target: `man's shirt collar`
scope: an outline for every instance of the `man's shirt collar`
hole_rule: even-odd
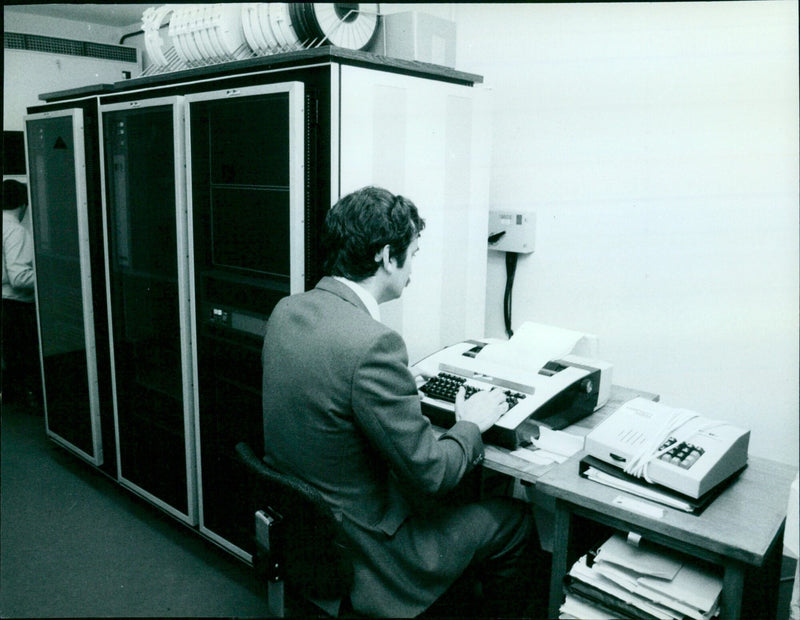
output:
[[[346,278],[338,276],[333,276],[334,279],[344,284],[354,291],[363,303],[371,316],[375,321],[380,321],[380,312],[378,303],[371,293],[359,284]]]

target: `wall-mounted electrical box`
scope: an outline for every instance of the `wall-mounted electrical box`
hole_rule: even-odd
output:
[[[488,247],[492,250],[521,253],[530,253],[534,251],[535,243],[535,213],[530,212],[490,210],[489,215],[489,242]]]

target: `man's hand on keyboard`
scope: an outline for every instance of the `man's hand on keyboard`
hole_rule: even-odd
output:
[[[455,415],[456,421],[464,420],[473,422],[479,426],[481,433],[489,429],[508,409],[508,405],[504,391],[496,388],[489,391],[481,390],[472,395],[469,399],[465,399],[465,389],[462,385],[457,391],[455,403]]]

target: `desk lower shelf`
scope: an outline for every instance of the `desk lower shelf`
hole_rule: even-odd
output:
[[[614,499],[624,493],[579,477],[578,466],[582,453],[562,464],[551,469],[539,479],[536,485],[536,492],[555,498],[555,515],[553,540],[553,569],[550,600],[550,616],[556,616],[560,605],[562,579],[580,551],[575,546],[576,523],[596,523],[615,530],[636,533],[645,539],[724,567],[724,583],[722,599],[722,618],[741,618],[743,609],[750,614],[756,608],[773,612],[776,602],[784,521],[789,488],[796,472],[790,466],[751,456],[748,467],[737,480],[716,499],[700,516],[665,508],[662,517],[657,518],[631,511],[614,503]],[[749,588],[747,583],[757,583],[759,587]],[[746,590],[754,590],[754,596],[747,596]]]

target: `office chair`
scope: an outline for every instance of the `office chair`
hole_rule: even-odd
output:
[[[295,605],[306,605],[306,610],[289,609],[291,615],[312,615],[308,608],[308,601],[331,617],[351,612],[348,593],[353,579],[353,566],[346,549],[342,544],[343,536],[340,525],[318,491],[303,481],[273,470],[257,457],[245,442],[236,445],[236,454],[250,476],[251,506],[255,521],[256,550],[253,556],[253,565],[257,572],[266,579],[269,609],[275,617],[285,617],[288,608],[294,606],[288,599],[298,596]]]

